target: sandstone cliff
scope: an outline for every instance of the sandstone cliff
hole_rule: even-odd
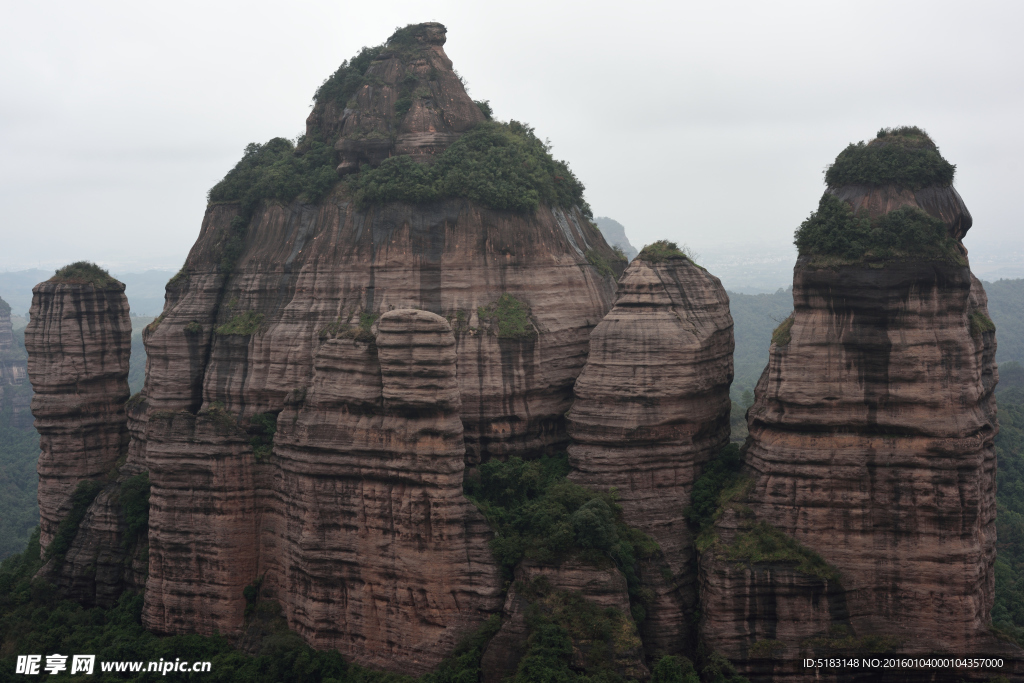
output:
[[[338,173],[343,174],[357,172],[362,164],[376,166],[385,159],[397,155],[408,156],[417,161],[428,161],[448,147],[459,135],[486,119],[485,114],[469,97],[461,80],[443,49],[446,39],[446,27],[437,23],[426,23],[399,29],[384,46],[366,50],[328,79],[317,94],[315,105],[307,120],[307,137],[314,138],[322,136],[333,144],[338,153]],[[355,83],[359,60],[370,61],[359,83]]]
[[[862,649],[871,637],[881,649],[914,654],[997,651],[1001,648],[988,633],[993,595],[995,485],[994,336],[980,283],[971,275],[960,240],[972,221],[950,183],[900,181],[884,180],[875,184],[830,186],[817,212],[796,233],[801,253],[794,272],[794,313],[774,334],[769,363],[758,384],[748,417],[749,435],[745,456],[749,484],[721,511],[715,540],[701,558],[702,637],[754,673],[757,659],[791,659],[816,647]],[[931,141],[910,128],[907,147],[935,151]]]
[[[691,534],[683,514],[702,465],[728,443],[733,340],[727,295],[719,280],[678,252],[662,255],[648,247],[629,265],[620,280],[615,306],[592,333],[588,360],[575,385],[575,401],[567,417],[572,443],[569,447],[572,479],[590,488],[617,489],[626,521],[651,535],[661,546],[664,565],[646,567],[644,582],[656,593],[643,628],[648,652],[678,653],[691,650],[690,615],[696,606],[696,559]]]
[[[43,556],[48,562],[42,572],[59,587],[62,595],[90,605],[112,606],[125,587],[140,588],[145,579],[145,476],[128,482],[129,474],[138,474],[142,469],[119,471],[127,456],[129,435],[125,410],[131,329],[124,286],[94,265],[81,262],[59,270],[53,278],[34,287],[30,322],[26,330],[26,347],[29,354],[28,373],[34,389],[32,408],[40,436],[39,499]]]
[[[41,546],[45,551],[71,506],[71,495],[81,480],[98,480],[107,475],[125,453],[128,441],[124,404],[128,398],[127,374],[130,350],[131,324],[123,285],[104,273],[68,267],[34,289],[29,323],[25,331],[25,343],[29,356],[27,368],[34,392],[32,410],[40,437],[39,498],[41,525]]]
[[[479,625],[500,603],[500,581],[486,541],[489,535],[484,519],[462,495],[464,456],[454,337],[446,320],[427,311],[402,309],[386,312],[374,326],[376,335],[329,337],[318,348],[312,382],[303,397],[292,397],[277,418],[272,454],[254,455],[248,437],[223,410],[150,416],[149,454],[153,479],[151,567],[144,618],[159,631],[233,632],[242,624],[246,604],[242,588],[262,576],[262,596],[279,601],[292,627],[317,647],[337,649],[347,656],[375,666],[422,672],[434,667],[462,635]],[[191,507],[200,482],[204,491],[219,491],[212,506]],[[193,440],[190,446],[175,437],[185,428]],[[202,570],[210,579],[195,580]]]
[[[279,602],[290,626],[317,647],[337,648],[356,662],[422,672],[437,664],[460,637],[501,608],[501,579],[487,544],[488,526],[462,493],[463,470],[491,457],[532,456],[564,445],[573,383],[585,363],[589,333],[611,306],[616,258],[581,207],[538,204],[535,210],[490,209],[485,201],[457,196],[430,202],[358,201],[354,190],[368,170],[349,176],[348,160],[377,164],[349,141],[390,140],[387,154],[423,162],[484,116],[469,99],[442,50],[443,27],[428,25],[366,52],[338,72],[359,77],[351,105],[340,109],[328,83],[319,91],[308,137],[336,144],[339,172],[350,178],[313,200],[311,192],[271,201],[238,188],[265,157],[285,165],[320,154],[312,141],[292,151],[287,142],[254,147],[219,187],[208,209],[199,237],[179,275],[168,282],[165,312],[146,329],[147,380],[129,425],[134,437],[129,451],[144,461],[152,479],[149,566],[144,623],[154,631],[240,634],[246,617],[246,592]],[[434,94],[417,98],[396,129],[395,97],[420,76]]]

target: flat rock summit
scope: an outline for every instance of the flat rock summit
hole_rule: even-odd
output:
[[[342,64],[317,91],[304,136],[252,144],[211,194],[198,238],[180,272],[167,283],[164,311],[145,329],[146,379],[141,393],[128,397],[131,328],[124,286],[90,263],[72,264],[35,288],[25,341],[41,448],[39,496],[44,577],[64,596],[89,606],[111,607],[126,590],[143,595],[142,624],[155,634],[220,634],[246,652],[257,652],[271,620],[312,646],[368,668],[418,675],[472,660],[467,680],[586,680],[859,681],[858,672],[804,667],[807,658],[989,656],[1006,661],[1000,671],[920,669],[920,680],[1024,680],[1022,650],[991,633],[995,572],[995,331],[962,242],[973,221],[952,183],[954,169],[920,128],[887,129],[842,151],[826,174],[827,191],[798,232],[793,315],[776,329],[741,448],[729,444],[734,339],[728,297],[719,280],[667,240],[648,245],[629,263],[601,235],[573,172],[522,121],[497,122],[487,102],[473,102],[445,53],[444,25],[411,25]],[[16,383],[18,369],[4,361],[2,379]]]

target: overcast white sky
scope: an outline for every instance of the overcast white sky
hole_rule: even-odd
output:
[[[469,83],[471,97],[490,100],[498,118],[528,121],[582,179],[595,212],[619,220],[636,246],[664,237],[685,242],[711,257],[735,247],[788,250],[794,229],[818,203],[824,168],[848,142],[871,138],[879,127],[914,123],[926,128],[958,169],[956,184],[976,220],[966,242],[973,256],[998,255],[1024,240],[1018,197],[1024,174],[1024,2],[560,2],[259,2],[3,2],[0,29],[0,270],[58,266],[85,257],[122,272],[153,267],[178,268],[199,231],[207,190],[231,168],[248,142],[302,133],[312,94],[325,77],[364,45],[380,44],[400,25],[434,19],[448,26],[447,53]]]

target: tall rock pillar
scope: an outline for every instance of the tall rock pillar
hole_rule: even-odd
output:
[[[733,376],[733,326],[727,295],[719,280],[678,252],[661,255],[648,247],[629,266],[621,277],[615,306],[592,332],[587,363],[575,386],[575,401],[567,417],[569,433],[573,440],[569,452],[573,481],[597,489],[616,488],[627,522],[651,535],[660,544],[666,567],[647,567],[642,579],[656,594],[643,627],[645,644],[650,652],[678,653],[689,647],[690,615],[696,604],[696,566],[693,540],[684,516],[695,478],[700,474],[701,466],[729,442],[730,387]]]
[[[93,264],[76,263],[59,270],[53,278],[34,287],[29,322],[25,332],[25,345],[29,356],[27,370],[34,391],[32,410],[40,437],[39,479],[39,502],[41,522],[41,547],[45,550],[53,538],[60,523],[70,510],[72,495],[81,480],[104,478],[126,452],[129,437],[124,404],[130,395],[127,380],[131,342],[131,325],[124,285]]]
[[[995,338],[981,285],[971,274],[961,240],[972,219],[952,183],[953,169],[922,130],[881,130],[877,139],[846,148],[826,174],[827,189],[819,205],[795,235],[800,254],[794,272],[794,313],[773,334],[769,363],[756,387],[754,404],[748,412],[749,437],[744,456],[748,481],[719,512],[715,540],[701,558],[703,637],[748,672],[786,666],[816,647],[862,652],[870,641],[875,650],[910,654],[988,652],[1000,647],[988,632],[994,593],[995,525]]]

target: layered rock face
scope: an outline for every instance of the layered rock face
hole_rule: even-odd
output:
[[[106,476],[126,452],[128,440],[124,405],[129,395],[127,379],[131,341],[131,325],[124,285],[113,280],[100,284],[56,277],[34,287],[29,323],[25,331],[25,344],[29,355],[27,370],[33,388],[32,411],[40,438],[41,452],[38,465],[41,547],[45,550],[54,536],[60,521],[69,513],[71,496],[79,482],[88,479],[98,480]]]
[[[500,575],[487,544],[489,532],[483,517],[462,494],[464,453],[454,337],[446,320],[428,311],[400,309],[385,313],[375,325],[375,335],[329,337],[317,349],[313,381],[302,400],[291,400],[277,418],[273,463],[257,461],[241,448],[224,454],[222,434],[243,445],[233,421],[222,413],[149,418],[151,425],[168,419],[167,435],[181,428],[173,423],[182,420],[202,446],[190,456],[177,443],[163,441],[152,428],[149,446],[157,487],[152,498],[153,536],[145,621],[160,631],[191,630],[188,620],[198,618],[200,632],[237,630],[246,605],[241,591],[257,575],[264,576],[263,594],[280,602],[291,625],[315,647],[335,649],[366,664],[390,668],[400,659],[404,671],[422,672],[434,667],[454,644],[500,606]],[[222,492],[211,506],[195,509],[187,504],[201,479]],[[187,538],[191,549],[183,558],[176,546]],[[171,448],[189,464],[168,462]],[[214,580],[195,581],[196,572],[204,572]]]
[[[32,422],[30,408],[31,392],[27,384],[27,356],[15,343],[9,305],[0,297],[0,411],[10,410],[10,425],[19,429],[31,428]]]
[[[572,386],[586,359],[589,333],[611,306],[614,281],[586,262],[587,251],[610,252],[600,235],[578,211],[541,207],[533,216],[485,209],[465,200],[448,200],[424,207],[390,205],[361,212],[344,200],[315,206],[268,206],[255,213],[245,251],[230,278],[218,273],[219,246],[238,207],[212,206],[186,265],[189,276],[168,286],[168,305],[163,318],[147,334],[147,395],[151,411],[198,410],[204,403],[221,402],[230,413],[278,410],[289,393],[308,384],[319,339],[331,327],[358,326],[361,317],[407,307],[431,311],[450,320],[455,333],[468,460],[539,451],[565,442],[564,417],[572,402]],[[508,337],[479,309],[492,307],[505,294],[522,303],[526,333]],[[252,334],[217,334],[214,329],[236,320],[258,320]]]
[[[470,98],[443,49],[446,38],[445,26],[437,23],[426,23],[402,29],[384,46],[376,51],[366,74],[371,82],[360,86],[345,103],[325,98],[317,103],[307,120],[307,135],[311,137],[325,134],[333,141],[339,157],[338,173],[345,174],[358,171],[363,163],[376,166],[386,158],[397,155],[409,156],[417,161],[426,162],[449,146],[459,135],[485,119],[483,112]]]
[[[394,202],[359,209],[345,183],[317,203],[211,203],[198,240],[180,274],[168,283],[165,311],[146,331],[147,379],[138,414],[132,414],[133,445],[151,475],[150,562],[144,621],[153,631],[238,634],[244,625],[246,586],[259,584],[262,597],[280,602],[289,625],[318,647],[337,648],[357,662],[418,672],[436,665],[455,641],[501,607],[501,580],[487,544],[490,533],[481,515],[461,494],[464,468],[491,457],[533,456],[566,443],[564,415],[571,405],[573,384],[585,361],[589,333],[611,307],[614,279],[590,261],[615,261],[614,254],[579,208],[540,207],[532,212],[493,211],[465,198],[416,205]],[[431,145],[482,120],[442,52],[443,28],[426,24],[374,53],[352,107],[332,110],[332,97],[320,97],[308,124],[317,135],[337,136],[341,173],[351,160],[374,162],[345,141],[375,141],[394,122],[395,98],[421,74],[433,95],[414,98],[390,153],[421,157],[438,146],[414,146],[405,133],[438,133]]]
[[[728,297],[719,280],[681,255],[653,263],[640,254],[621,276],[615,306],[592,333],[588,360],[575,385],[575,401],[567,417],[572,444],[568,446],[573,480],[596,489],[617,489],[627,523],[645,531],[661,545],[665,567],[648,567],[643,580],[657,593],[645,623],[645,643],[650,651],[677,653],[690,648],[688,615],[696,606],[696,559],[691,534],[683,515],[701,466],[729,442],[729,389],[733,376],[733,326]]]
[[[761,641],[778,641],[778,654],[791,661],[803,647],[863,648],[862,638],[877,637],[889,650],[907,653],[999,651],[1002,647],[988,633],[994,588],[995,518],[995,340],[981,284],[971,274],[959,240],[970,226],[971,218],[951,185],[929,185],[915,192],[885,184],[873,187],[843,186],[828,189],[877,227],[896,224],[873,221],[908,206],[942,221],[947,240],[943,257],[873,251],[860,260],[802,252],[794,271],[794,314],[777,331],[748,416],[749,436],[744,457],[751,487],[717,523],[721,544],[701,558],[703,637],[752,671],[766,650]],[[727,550],[738,532],[754,529],[755,522],[782,532],[831,565],[835,573],[803,571],[794,563],[760,565],[726,561]]]
[[[971,306],[972,278],[966,266],[913,262],[881,268],[843,267],[838,272],[797,267],[794,283],[794,314],[789,344],[772,346],[769,366],[758,385],[755,403],[748,415],[751,438],[746,461],[760,476],[752,498],[757,516],[784,530],[842,570],[853,627],[917,641],[918,647],[956,651],[987,626],[993,598],[995,434],[991,387],[996,372],[989,353],[995,342],[992,331],[971,335],[970,316],[988,312]]]

